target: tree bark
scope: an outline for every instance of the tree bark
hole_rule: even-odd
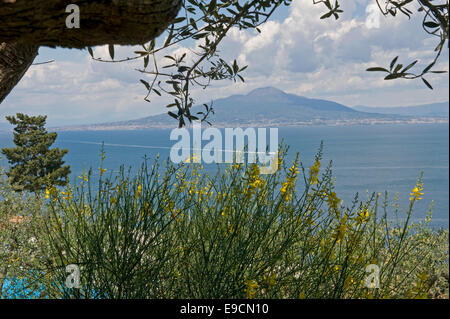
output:
[[[74,48],[80,49],[85,47],[109,44],[126,45],[134,45],[146,43],[160,35],[177,15],[181,5],[181,0],[17,0],[0,0],[0,103],[19,81],[33,61],[37,53],[39,46]],[[80,10],[80,28],[67,28],[66,19],[71,13],[66,13],[66,7],[70,4],[77,4]]]
[[[87,46],[92,46],[108,44],[129,45],[143,44],[153,39],[163,32],[176,16],[180,8],[181,0],[47,0],[0,0],[0,42],[18,42],[43,46],[55,46],[71,48],[83,48]],[[80,12],[80,28],[67,29],[66,18],[71,14],[66,12],[66,7],[70,4],[78,5]]]
[[[38,46],[15,43],[0,43],[0,104],[21,79],[32,63],[38,52]]]

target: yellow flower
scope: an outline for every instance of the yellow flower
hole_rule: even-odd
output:
[[[311,185],[313,185],[317,184],[320,171],[321,164],[319,160],[316,160],[314,164],[309,170],[310,176],[308,180]]]
[[[289,168],[289,172],[290,172],[292,176],[297,175],[299,172],[299,170],[296,162],[294,162],[294,163],[290,169]]]
[[[344,287],[347,288],[348,288],[348,286],[352,284],[352,285],[356,285],[358,283],[350,276],[348,276],[345,281],[344,283]]]
[[[259,287],[258,283],[254,280],[248,280],[245,282],[246,288],[244,291],[246,293],[246,297],[249,299],[253,299],[256,293],[256,289]]]
[[[260,179],[260,171],[259,166],[254,164],[251,167],[247,173],[248,177],[247,179],[248,183],[248,187],[243,190],[243,194],[245,194],[247,199],[248,199],[255,193],[257,188],[264,186],[265,182],[264,180]]]
[[[88,182],[88,178],[86,174],[82,174],[84,175],[78,176],[78,178],[83,180],[87,182]]]
[[[421,183],[418,183],[413,189],[411,193],[409,194],[411,195],[410,200],[411,201],[421,200],[423,198],[419,197],[425,193],[422,193],[423,189],[423,188]]]
[[[108,169],[103,169],[99,167],[100,175],[101,177],[107,170]]]
[[[47,199],[51,197],[51,196],[55,197],[57,194],[57,188],[56,190],[55,186],[50,186],[52,187],[47,187],[45,191],[45,199]],[[56,198],[53,199],[56,200]]]
[[[344,216],[337,227],[335,227],[335,233],[331,236],[337,241],[335,242],[340,243],[344,237],[346,233],[349,228],[349,225],[347,225],[347,216]]]
[[[137,190],[135,194],[135,198],[138,199],[142,194],[142,185],[139,185],[137,188]]]
[[[334,211],[338,217],[340,216],[340,212],[339,211],[338,206],[341,201],[337,196],[335,192],[331,192],[327,195],[327,199],[326,200],[330,209]]]
[[[357,223],[361,224],[367,222],[369,219],[369,210],[367,209],[363,210],[362,210],[358,213],[358,217],[356,219]]]
[[[73,193],[71,189],[67,188],[66,189],[66,190],[61,192],[61,195],[62,193],[64,199],[70,201],[72,201],[73,197]]]
[[[294,162],[293,166],[290,168],[286,178],[286,182],[283,183],[280,192],[283,197],[285,201],[289,201],[293,198],[293,193],[295,193],[295,188],[297,176],[299,172],[298,166],[298,162]]]
[[[188,157],[187,159],[186,157],[185,163],[200,163],[200,156],[198,154],[194,153],[193,155]]]

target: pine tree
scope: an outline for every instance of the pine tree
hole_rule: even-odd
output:
[[[14,126],[14,142],[17,147],[11,148],[3,148],[2,152],[6,157],[11,166],[7,174],[15,191],[28,191],[37,193],[49,186],[65,186],[68,182],[68,176],[70,173],[70,166],[64,166],[63,157],[69,150],[56,148],[50,149],[57,137],[57,133],[49,133],[45,128],[46,116],[28,116],[17,112],[16,117],[7,115],[6,119]]]

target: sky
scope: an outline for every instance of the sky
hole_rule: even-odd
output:
[[[406,106],[448,101],[449,87],[449,74],[426,76],[435,89],[430,91],[420,80],[406,80],[384,81],[382,73],[365,71],[368,67],[388,65],[395,56],[399,56],[399,62],[406,65],[418,58],[418,71],[432,61],[437,38],[428,36],[421,27],[422,15],[416,12],[411,19],[401,15],[396,18],[382,16],[376,7],[375,0],[340,0],[344,12],[337,21],[333,18],[321,20],[320,16],[327,11],[322,5],[312,5],[313,0],[293,0],[292,5],[279,10],[271,20],[261,27],[261,35],[254,30],[240,31],[234,28],[219,48],[221,55],[228,61],[238,60],[240,66],[249,65],[244,74],[246,83],[235,83],[231,81],[218,82],[205,90],[199,88],[192,91],[197,103],[209,102],[235,94],[245,94],[256,88],[270,86],[276,87],[286,92],[312,98],[320,98],[335,101],[348,106],[362,105],[369,106]],[[139,80],[151,81],[150,77],[144,76],[134,69],[142,67],[142,62],[108,63],[93,61],[86,50],[41,48],[35,63],[56,60],[51,63],[31,66],[21,81],[0,106],[0,123],[7,122],[3,117],[20,112],[33,115],[48,114],[48,124],[52,126],[99,123],[133,119],[166,112],[165,105],[170,102],[167,97],[150,96],[151,103],[144,101],[146,90]],[[188,53],[188,58],[192,57],[188,50],[197,44],[192,42],[180,45],[160,55]],[[116,48],[116,58],[132,56],[137,47],[123,46]],[[448,49],[444,49],[442,57],[434,69],[449,71]],[[108,47],[95,47],[95,56],[108,57]]]

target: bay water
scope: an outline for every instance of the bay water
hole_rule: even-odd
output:
[[[367,193],[383,193],[388,190],[390,200],[398,192],[401,206],[407,207],[410,193],[416,182],[419,175],[423,170],[424,193],[423,200],[417,202],[412,218],[414,222],[424,221],[430,202],[434,200],[434,211],[431,226],[449,228],[449,124],[408,124],[400,125],[310,126],[283,128],[279,128],[279,139],[290,147],[288,159],[292,159],[297,151],[305,167],[310,167],[322,140],[324,144],[323,168],[329,160],[333,160],[333,171],[336,178],[336,192],[339,198],[343,199],[345,204],[350,205],[354,195],[358,192],[361,199],[366,199]],[[106,156],[103,166],[110,172],[117,172],[121,165],[138,169],[146,156],[151,164],[158,153],[163,161],[169,157],[170,149],[176,142],[169,139],[171,130],[154,129],[150,130],[120,131],[60,131],[55,146],[69,149],[69,153],[65,156],[66,163],[71,165],[71,181],[76,180],[78,176],[91,167],[98,176],[101,146],[103,142]],[[4,132],[0,134],[0,147],[13,147],[12,134]],[[205,165],[205,169],[213,172],[215,164]],[[8,163],[4,157],[0,161],[1,166],[7,167]]]

